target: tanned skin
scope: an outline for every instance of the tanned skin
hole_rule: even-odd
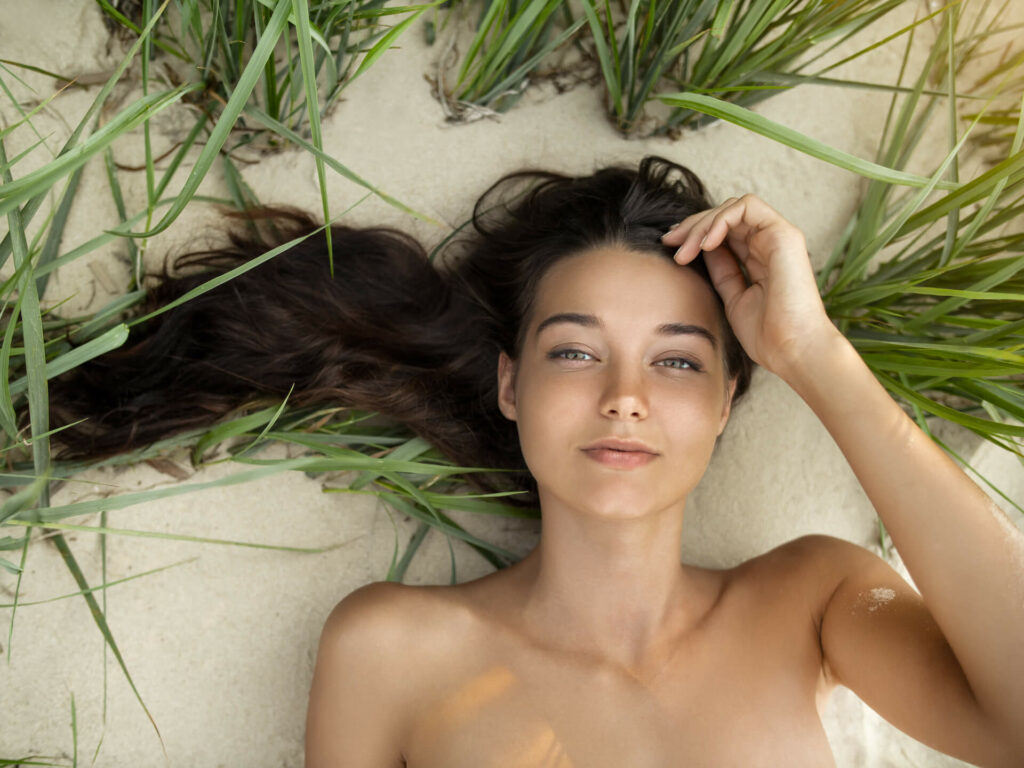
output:
[[[983,766],[1024,766],[1024,538],[983,493],[896,405],[824,312],[800,232],[760,199],[747,195],[693,216],[664,236],[678,263],[619,247],[604,247],[559,261],[541,280],[519,359],[499,361],[500,407],[517,424],[525,458],[539,485],[543,525],[540,543],[521,563],[455,587],[412,587],[381,582],[363,587],[342,600],[325,623],[310,697],[306,741],[306,768],[569,768],[703,766],[820,766],[834,764],[818,711],[833,686],[846,685],[896,727],[940,750]],[[857,546],[826,536],[803,537],[730,570],[701,569],[678,563],[686,499],[707,466],[715,440],[728,419],[731,388],[724,372],[714,303],[707,285],[685,265],[702,251],[734,332],[754,361],[787,382],[817,414],[849,462],[899,550],[920,595],[883,561]]]

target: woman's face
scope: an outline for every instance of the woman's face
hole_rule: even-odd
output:
[[[679,266],[663,256],[610,245],[564,259],[550,268],[540,283],[517,362],[502,354],[499,366],[500,406],[506,417],[516,421],[525,460],[538,485],[542,504],[553,500],[609,518],[636,517],[680,506],[704,473],[717,438],[728,419],[731,388],[725,378],[718,313],[712,287],[691,269]]]

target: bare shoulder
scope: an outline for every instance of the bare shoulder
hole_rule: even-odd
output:
[[[912,591],[886,562],[870,551],[849,541],[826,535],[815,534],[802,536],[780,545],[732,569],[729,581],[756,599],[756,604],[779,620],[799,616],[806,618],[818,641],[829,607],[837,596],[856,586],[857,591],[876,587],[891,588],[898,582],[900,592]]]
[[[320,643],[320,652],[349,659],[359,659],[361,664],[372,663],[380,667],[382,674],[401,678],[403,690],[409,691],[417,669],[422,667],[435,639],[441,640],[449,628],[458,621],[461,606],[452,588],[429,586],[413,586],[390,582],[374,582],[358,588],[339,602],[325,621]]]
[[[430,647],[431,628],[440,625],[446,601],[438,598],[430,589],[378,581],[359,588],[340,601],[327,618],[322,631],[310,693],[306,732],[306,768],[353,766],[391,767],[404,765],[403,748],[411,725],[415,700],[424,668],[423,652]]]
[[[394,582],[373,582],[356,589],[340,601],[331,612],[325,622],[322,641],[361,644],[379,648],[381,642],[394,637],[403,637],[415,623],[416,615],[428,610],[429,603],[423,590]]]
[[[827,602],[834,591],[847,576],[878,564],[888,567],[880,558],[862,547],[842,539],[822,534],[812,534],[799,537],[776,547],[750,560],[738,567],[736,571],[750,571],[749,576],[754,578],[786,581],[791,586],[804,586],[800,591],[818,602]]]

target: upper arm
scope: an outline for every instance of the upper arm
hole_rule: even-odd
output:
[[[391,768],[404,765],[401,742],[406,712],[402,661],[409,644],[406,612],[402,610],[401,586],[384,582],[367,585],[350,594],[337,605],[328,618],[322,631],[308,705],[305,748],[306,768]]]
[[[980,708],[959,662],[919,594],[885,562],[866,550],[839,539],[821,536],[811,538],[817,578],[823,589],[820,631],[825,676],[851,689],[876,712],[909,735],[941,751],[983,765],[1017,765],[1020,760]]]

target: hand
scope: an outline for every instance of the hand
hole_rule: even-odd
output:
[[[716,207],[690,216],[662,237],[663,244],[679,246],[674,258],[681,265],[689,264],[703,249],[705,262],[716,290],[722,298],[729,323],[749,356],[760,365],[785,378],[790,369],[807,360],[810,347],[839,335],[824,309],[807,253],[803,234],[758,197],[749,194],[739,198],[732,198]],[[740,263],[749,277],[749,284],[741,269]]]

